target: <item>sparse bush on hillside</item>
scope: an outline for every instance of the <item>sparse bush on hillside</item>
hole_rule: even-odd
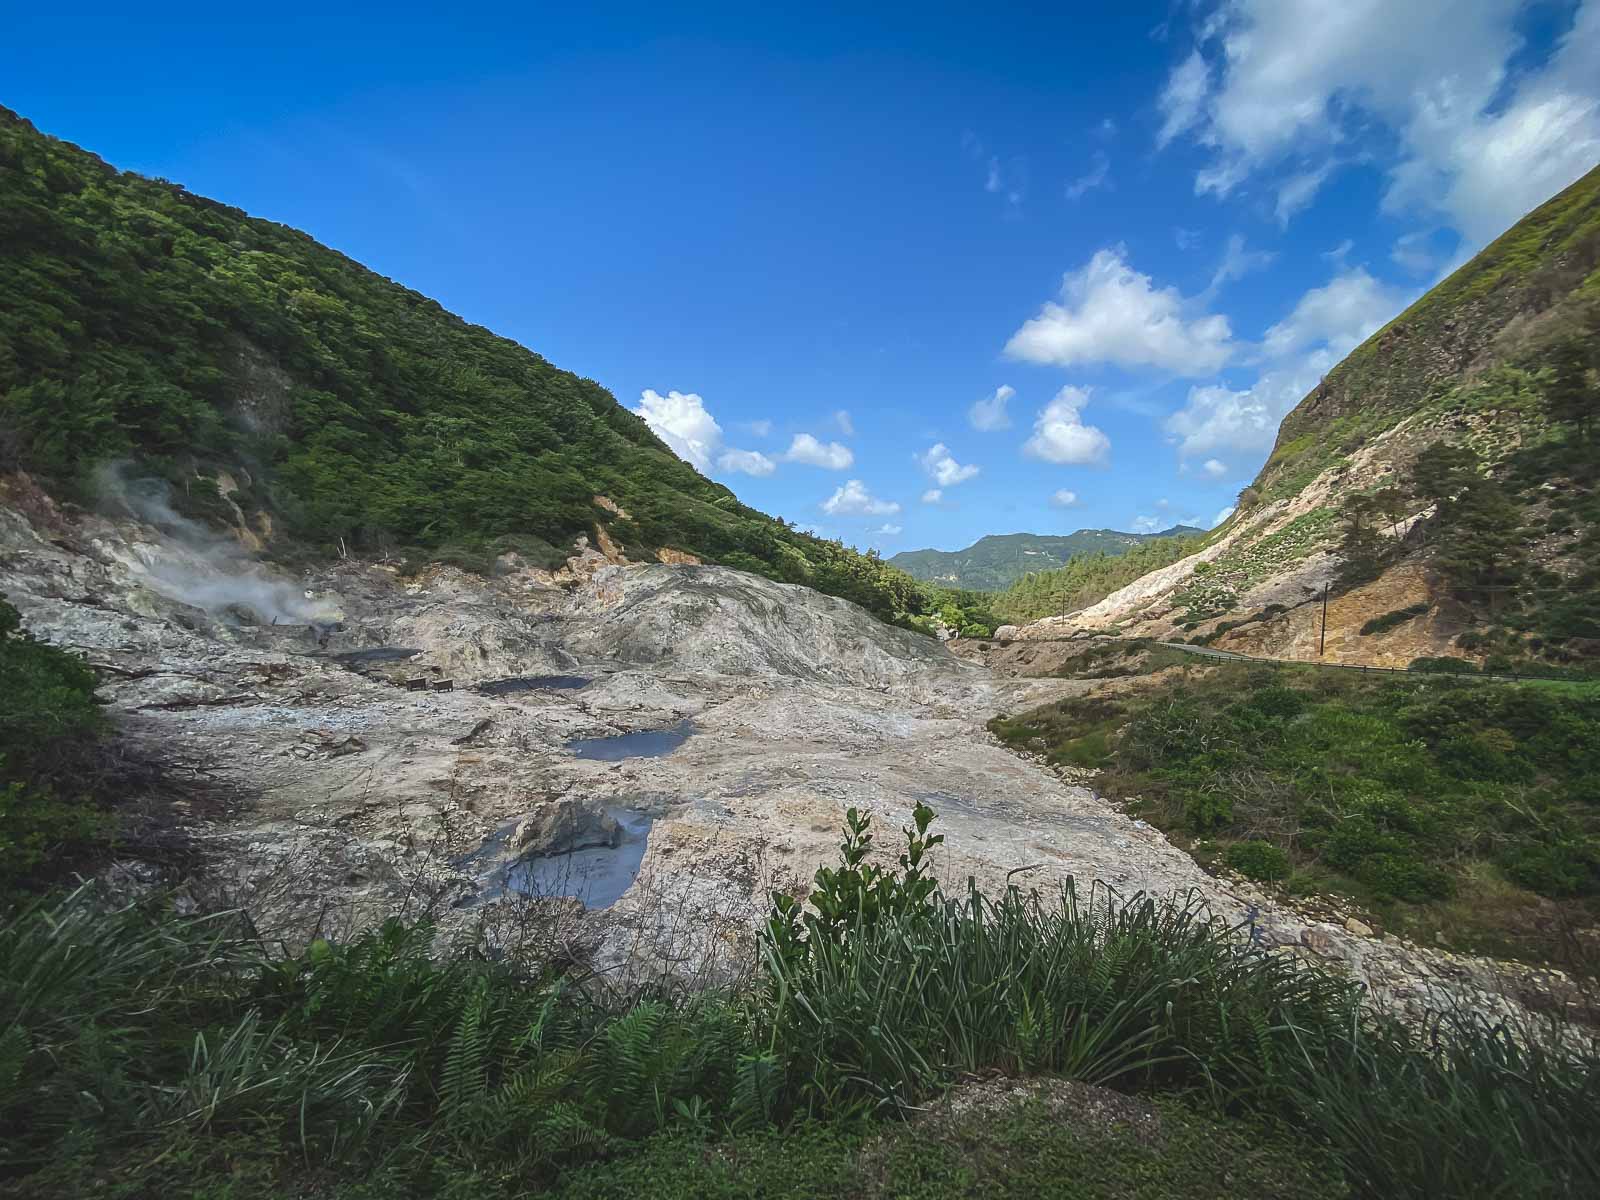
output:
[[[1406,623],[1428,612],[1432,606],[1430,602],[1420,602],[1401,609],[1391,611],[1369,620],[1363,624],[1359,631],[1361,635],[1368,636],[1378,634]]]
[[[1224,853],[1224,860],[1229,867],[1251,879],[1264,882],[1280,881],[1288,877],[1290,869],[1289,857],[1282,849],[1258,838],[1229,844]]]

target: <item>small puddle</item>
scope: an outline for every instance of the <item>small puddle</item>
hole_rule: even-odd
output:
[[[473,690],[485,695],[504,695],[537,690],[568,690],[582,688],[592,681],[587,677],[568,675],[540,675],[508,678],[480,683]]]
[[[366,664],[373,663],[409,660],[423,652],[418,648],[388,647],[378,647],[339,653],[331,656],[342,665],[351,668]]]
[[[674,726],[660,730],[639,731],[608,737],[571,739],[564,745],[578,758],[605,761],[615,761],[643,757],[663,757],[682,745],[695,730],[693,721],[685,720]]]
[[[637,876],[647,847],[649,831],[656,818],[638,810],[608,806],[607,811],[619,824],[621,837],[617,847],[593,847],[556,855],[527,858],[510,867],[505,876],[505,888],[520,894],[539,897],[568,896],[577,898],[589,909],[609,908],[627,891]]]

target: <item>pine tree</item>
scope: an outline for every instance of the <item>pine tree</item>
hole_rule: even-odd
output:
[[[1519,508],[1497,481],[1478,477],[1447,503],[1436,564],[1463,596],[1487,598],[1492,609],[1500,607],[1501,597],[1523,578],[1528,563]]]
[[[1597,400],[1595,377],[1597,353],[1592,336],[1575,335],[1564,339],[1551,348],[1547,360],[1551,369],[1551,377],[1545,388],[1546,407],[1552,420],[1573,427],[1581,441],[1587,442]]]

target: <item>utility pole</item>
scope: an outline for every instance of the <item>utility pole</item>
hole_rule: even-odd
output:
[[[1319,658],[1324,657],[1325,647],[1329,582],[1325,581],[1323,590],[1321,616],[1321,630],[1319,642]]]

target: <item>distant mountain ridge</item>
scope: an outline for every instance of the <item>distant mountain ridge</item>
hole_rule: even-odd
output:
[[[1167,530],[1148,534],[1131,533],[1107,529],[1085,529],[1066,535],[1042,535],[1027,533],[985,536],[965,549],[954,551],[927,549],[904,551],[893,555],[886,561],[918,579],[977,591],[1003,591],[1028,573],[1057,569],[1080,555],[1099,553],[1118,555],[1154,539],[1195,535],[1204,531],[1178,524]]]

